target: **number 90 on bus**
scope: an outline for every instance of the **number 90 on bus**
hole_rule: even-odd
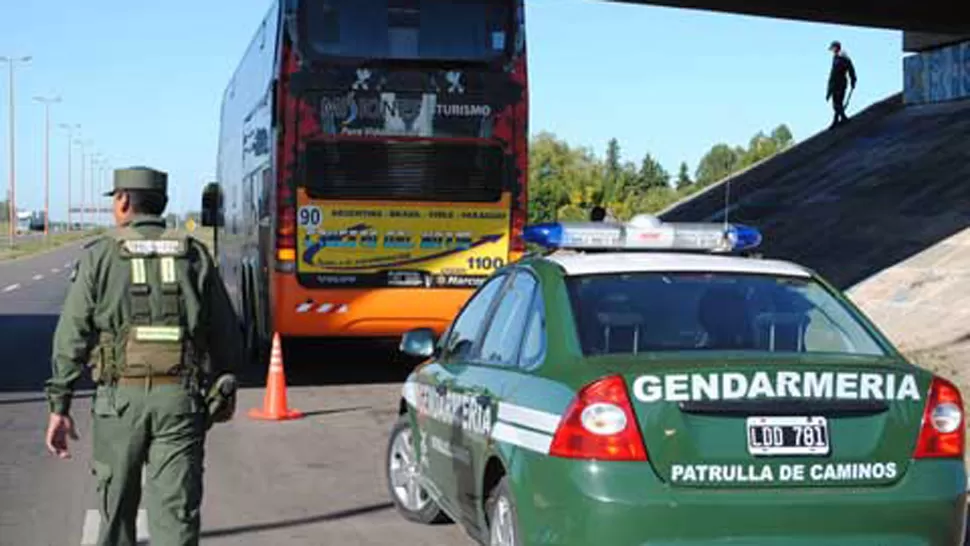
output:
[[[305,226],[318,227],[322,222],[322,212],[318,206],[302,206],[298,212],[298,221],[301,226]]]

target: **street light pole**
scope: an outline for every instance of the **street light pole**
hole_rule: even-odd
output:
[[[98,182],[95,176],[95,166],[100,160],[100,153],[94,153],[90,159],[89,164],[90,171],[89,184],[90,197],[91,199],[89,203],[91,208],[91,222],[96,225],[98,222],[98,215],[97,201],[95,197],[98,185]]]
[[[50,213],[49,206],[50,184],[50,155],[49,151],[50,129],[50,105],[61,101],[60,97],[40,97],[38,96],[33,99],[43,104],[45,108],[45,142],[44,146],[45,162],[45,167],[44,171],[45,175],[44,226],[44,236],[49,237],[49,219]]]
[[[95,224],[100,225],[101,219],[100,207],[98,203],[97,195],[101,184],[100,175],[100,167],[102,159],[101,154],[97,152],[91,165],[91,196],[92,216]]]
[[[14,70],[16,62],[27,63],[32,59],[31,55],[18,58],[0,56],[0,62],[7,62],[9,66],[9,148],[10,152],[9,165],[8,235],[10,247],[13,248],[14,244],[14,234],[16,218],[15,177],[15,107]]]
[[[74,142],[74,129],[80,129],[80,124],[71,125],[62,123],[58,126],[68,131],[68,148],[67,175],[67,231],[73,230],[73,221],[71,208],[72,204],[72,153]]]
[[[80,206],[80,228],[84,230],[85,218],[84,194],[85,184],[85,145],[83,141],[78,140],[76,143],[78,144],[81,150],[80,186],[79,198]]]
[[[103,194],[107,191],[107,175],[110,171],[110,167],[108,159],[104,157],[100,165],[99,180],[100,188],[98,191],[98,199],[103,203],[103,198]],[[109,213],[106,209],[102,209],[103,204],[98,206],[102,214],[102,219],[105,225],[110,225],[110,218]]]

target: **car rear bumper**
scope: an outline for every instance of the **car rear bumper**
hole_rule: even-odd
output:
[[[728,490],[673,488],[659,480],[648,463],[604,463],[582,462],[523,454],[513,489],[524,545],[609,545],[692,546],[729,544],[733,546],[945,546],[963,545],[967,512],[967,477],[962,461],[917,461],[910,465],[905,475],[892,486],[873,488],[753,488]]]

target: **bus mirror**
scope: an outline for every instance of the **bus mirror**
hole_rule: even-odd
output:
[[[204,188],[202,196],[201,219],[203,227],[222,227],[224,224],[223,211],[223,202],[221,189],[218,183],[212,181]]]

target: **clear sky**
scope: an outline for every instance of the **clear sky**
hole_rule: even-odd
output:
[[[573,143],[589,146],[601,155],[610,136],[619,138],[624,158],[638,162],[648,150],[672,173],[685,160],[693,171],[700,156],[716,142],[745,145],[753,133],[787,123],[799,141],[828,126],[832,109],[824,100],[831,39],[839,39],[856,64],[860,77],[849,114],[902,88],[901,32],[585,0],[526,0],[531,92],[531,133],[548,130]],[[67,135],[59,123],[79,123],[89,151],[99,152],[112,168],[143,163],[170,172],[174,211],[197,210],[201,185],[215,177],[219,104],[224,86],[268,5],[268,0],[169,0],[162,2],[119,0],[4,0],[0,18],[0,56],[34,56],[27,65],[17,65],[15,86],[17,198],[19,208],[43,207],[44,109],[32,96],[59,95],[64,101],[51,107],[51,217],[62,220],[66,204]],[[0,64],[0,195],[7,193],[9,160],[7,65]],[[79,148],[75,148],[74,193],[78,192]]]

